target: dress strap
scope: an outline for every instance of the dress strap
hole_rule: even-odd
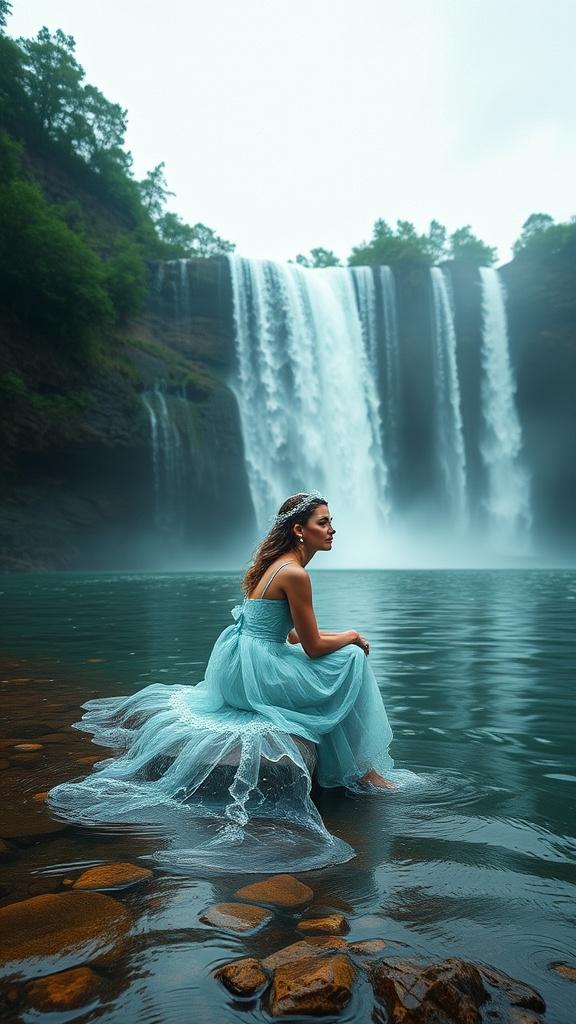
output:
[[[288,560],[277,567],[269,579],[260,596],[260,598],[264,597],[266,591],[274,579],[277,574],[281,569],[287,565],[291,564],[292,560]]]

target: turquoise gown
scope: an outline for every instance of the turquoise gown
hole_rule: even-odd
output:
[[[311,798],[312,773],[316,770],[319,786],[364,790],[360,780],[371,768],[388,778],[396,776],[388,749],[393,735],[368,657],[354,644],[312,660],[299,645],[288,644],[286,637],[293,624],[287,599],[262,598],[245,600],[231,612],[235,621],[220,634],[212,650],[204,680],[194,686],[153,684],[131,696],[96,699],[85,704],[86,713],[76,727],[93,733],[94,742],[118,749],[118,756],[98,763],[86,780],[58,785],[50,791],[49,803],[60,817],[86,824],[139,823],[163,828],[166,843],[158,855],[163,862],[185,868],[203,866],[228,870],[303,870],[346,861],[355,853],[347,843],[330,834]]]

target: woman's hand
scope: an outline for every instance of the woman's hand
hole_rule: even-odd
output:
[[[287,637],[287,642],[293,645],[300,643],[297,632],[293,627],[290,631]]]
[[[352,642],[361,648],[366,656],[370,655],[369,654],[369,643],[367,639],[358,633],[357,635],[357,639]]]

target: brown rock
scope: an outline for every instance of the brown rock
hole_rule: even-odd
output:
[[[104,986],[100,977],[87,967],[79,967],[33,981],[26,987],[26,1000],[29,1005],[40,1012],[58,1011],[63,1012],[83,1006],[99,997]]]
[[[101,755],[94,755],[84,756],[76,759],[76,764],[87,765],[93,765],[102,760],[103,760],[103,756]]]
[[[215,976],[223,983],[228,990],[237,995],[244,996],[252,996],[269,980],[256,959],[252,958],[245,958],[238,961],[227,964],[215,972]]]
[[[510,1024],[542,1024],[542,1018],[531,1011],[513,1007],[509,1019]]]
[[[68,827],[65,822],[58,821],[51,817],[46,805],[34,801],[22,792],[24,786],[20,786],[16,783],[12,789],[2,794],[2,819],[0,825],[0,835],[7,839],[24,839],[37,836],[48,835],[62,831]],[[20,755],[24,756],[38,756],[36,755]]]
[[[269,970],[274,970],[283,965],[312,957],[316,957],[324,951],[332,952],[336,949],[346,949],[347,945],[343,939],[335,937],[315,937],[311,936],[306,939],[283,948],[265,958],[262,962],[262,966]]]
[[[36,802],[42,803],[46,801],[48,797],[49,791],[41,791],[36,793],[32,796],[32,800]]]
[[[78,965],[88,960],[102,959],[122,949],[133,922],[132,915],[125,907],[109,896],[98,893],[67,893],[41,895],[0,908],[0,965],[9,967],[16,975],[19,971],[19,962],[25,960],[28,972],[32,959],[58,956],[58,965],[66,968]]]
[[[39,751],[43,749],[43,744],[39,743],[19,743],[14,745],[14,749],[19,752],[27,753]]]
[[[333,935],[341,935],[346,933],[349,929],[348,923],[343,915],[333,914],[319,918],[308,918],[300,921],[297,926],[297,929],[305,933],[313,933]]]
[[[263,881],[250,884],[241,888],[235,893],[237,897],[275,906],[289,908],[294,908],[302,906],[310,902],[314,895],[312,889],[289,874],[281,874],[269,878]]]
[[[356,974],[355,969],[345,956],[341,954],[326,958],[311,958],[279,967],[275,972],[270,1002],[270,1011],[272,1016],[293,1015],[324,1015],[337,1013],[349,1003]]]
[[[557,973],[569,980],[575,982],[576,980],[576,965],[572,965],[564,962],[552,962],[549,966]]]
[[[479,972],[473,965],[456,958],[452,958],[425,967],[406,960],[380,961],[371,974],[375,995],[385,1006],[390,1024],[474,1024],[480,1024],[481,1018],[479,1008],[488,997]]]
[[[379,938],[364,940],[352,943],[348,943],[348,949],[350,953],[360,956],[370,956],[382,953],[388,944],[383,940]]]
[[[149,869],[128,863],[115,863],[95,867],[83,872],[73,883],[73,890],[107,890],[132,886],[153,877],[153,872]]]
[[[22,753],[18,753],[10,756],[9,760],[11,765],[30,765],[40,760],[40,754],[35,752]]]
[[[249,931],[266,924],[272,919],[272,914],[259,907],[248,904],[226,903],[218,903],[210,906],[200,917],[201,921],[212,926],[239,932]]]
[[[527,984],[516,980],[496,969],[481,967],[480,972],[487,982],[502,991],[512,1006],[520,1007],[538,1012],[545,1012],[545,1003],[538,991]]]

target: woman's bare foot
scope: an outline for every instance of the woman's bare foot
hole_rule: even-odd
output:
[[[364,775],[360,781],[362,783],[368,783],[378,788],[394,790],[398,788],[396,784],[392,783],[384,778],[378,773],[372,769]]]

